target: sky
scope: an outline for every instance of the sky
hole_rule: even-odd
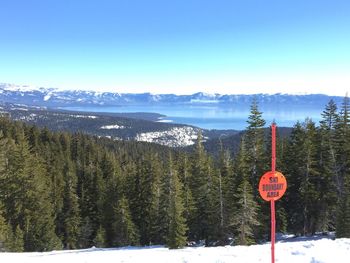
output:
[[[210,0],[74,0],[0,0],[0,82],[58,88],[138,93],[144,92],[186,94],[201,92],[228,94],[277,93],[320,93],[343,96],[350,88],[350,0]]]

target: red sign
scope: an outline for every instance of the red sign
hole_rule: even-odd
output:
[[[259,183],[259,192],[262,198],[266,201],[270,201],[274,200],[275,201],[279,199],[283,196],[285,192],[287,187],[287,183],[285,178],[283,174],[279,172],[275,171],[276,172],[270,171],[269,171],[262,176]]]

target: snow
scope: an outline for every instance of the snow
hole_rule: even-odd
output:
[[[188,146],[194,144],[198,136],[198,130],[192,127],[188,127],[175,127],[165,131],[148,132],[144,133],[137,134],[135,138],[136,141],[142,141],[156,143],[172,147],[183,147]]]
[[[197,99],[192,99],[191,98],[190,103],[198,103],[209,104],[218,103],[221,102],[217,100],[213,100]]]
[[[48,93],[48,94],[44,96],[44,101],[47,101],[51,98],[52,94],[50,93]]]
[[[21,92],[35,91],[40,89],[41,88],[29,85],[19,85],[3,83],[0,83],[0,85],[2,89],[8,91]]]
[[[95,248],[80,250],[70,250],[62,251],[23,253],[0,253],[0,261],[3,263],[9,262],[14,263],[32,263],[51,262],[49,263],[63,262],[86,263],[99,262],[110,263],[108,262],[139,263],[149,262],[154,263],[254,263],[256,262],[267,263],[271,262],[270,253],[270,244],[267,243],[262,245],[213,247],[209,248],[204,247],[188,248],[172,250],[162,247],[136,247],[114,248],[103,249]],[[350,250],[350,239],[338,239],[334,240],[327,238],[307,240],[302,241],[297,239],[284,242],[277,242],[275,247],[276,249],[276,263],[333,263],[335,262],[340,263],[349,262]]]
[[[70,117],[79,118],[84,118],[95,119],[99,117],[95,116],[83,115],[69,115]]]
[[[159,119],[161,120],[157,120],[157,122],[164,123],[172,123],[173,121],[173,120]]]
[[[14,107],[11,109],[15,110],[24,111],[28,111],[28,109],[26,108]]]
[[[101,127],[100,129],[125,129],[125,126],[120,125],[116,124],[112,125],[108,125],[102,126]]]
[[[155,122],[166,123],[172,123],[173,121],[174,120],[164,119],[167,117],[158,117],[158,120]]]

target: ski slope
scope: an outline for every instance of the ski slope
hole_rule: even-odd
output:
[[[107,263],[111,262],[116,263],[199,263],[252,263],[256,262],[267,263],[271,262],[270,255],[270,244],[262,244],[264,245],[242,246],[209,247],[183,248],[185,249],[172,250],[162,247],[142,247],[108,248],[104,249],[94,248],[79,250],[56,251],[40,253],[35,252],[31,253],[0,253],[0,263],[39,263],[43,262],[58,263],[68,262],[79,263],[90,263],[95,262]],[[276,243],[276,262],[285,263],[346,263],[350,262],[350,239],[338,239],[334,240],[324,237],[316,237],[307,239],[300,238],[284,240]]]

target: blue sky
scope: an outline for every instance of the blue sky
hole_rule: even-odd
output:
[[[84,1],[22,0],[0,0],[0,82],[70,89],[80,89],[105,90],[119,92],[142,92],[187,94],[199,91],[225,93],[274,93],[278,92],[299,93],[320,93],[344,95],[350,88],[350,1],[289,0],[217,0],[213,1],[199,0],[113,0]]]

